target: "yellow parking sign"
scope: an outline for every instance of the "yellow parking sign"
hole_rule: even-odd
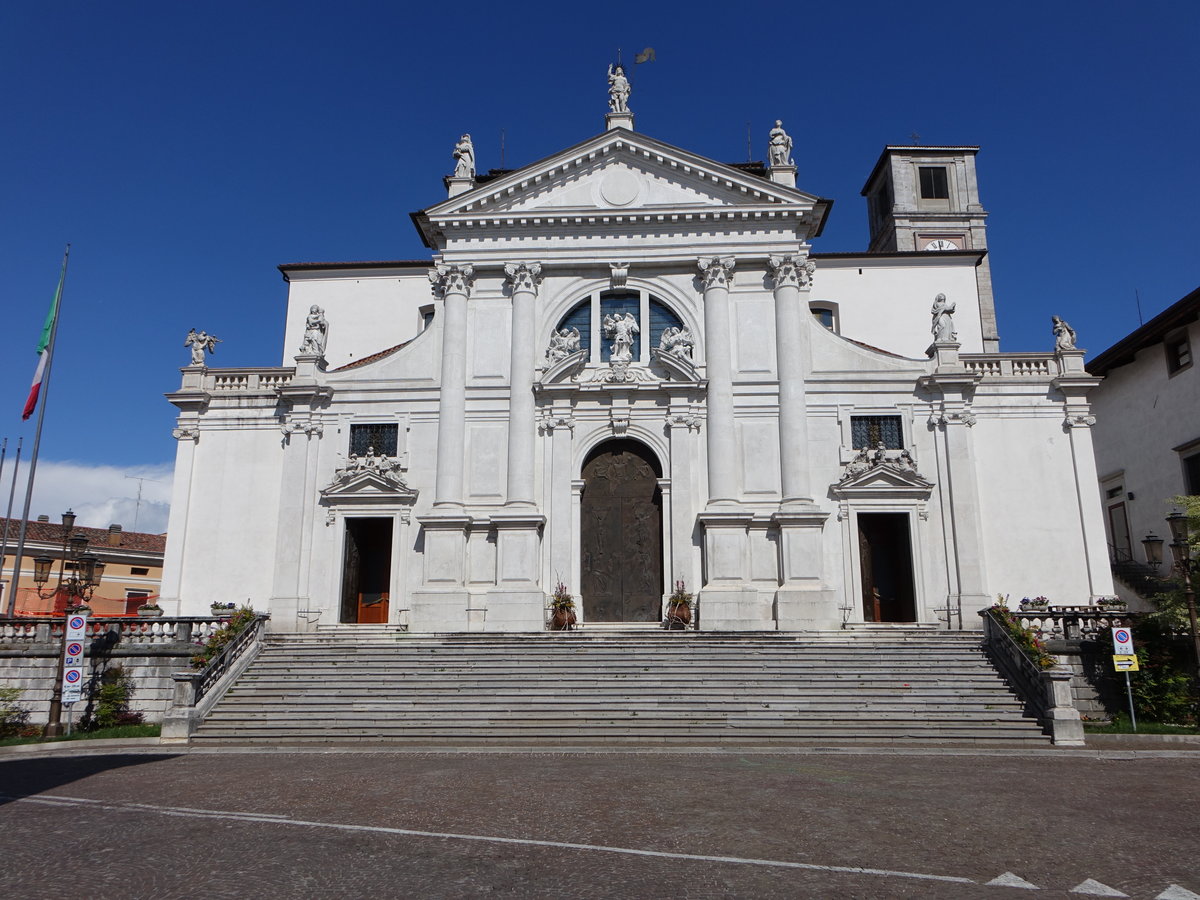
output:
[[[1113,655],[1114,668],[1118,671],[1139,671],[1138,662],[1136,655]]]

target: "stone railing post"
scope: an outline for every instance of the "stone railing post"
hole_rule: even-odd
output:
[[[174,683],[172,702],[162,720],[160,739],[165,743],[187,743],[194,727],[195,705],[195,675],[189,672],[174,672],[172,676]]]
[[[1061,746],[1084,746],[1085,742],[1081,717],[1074,705],[1072,689],[1072,671],[1065,667],[1058,667],[1041,673],[1042,681],[1045,692],[1045,718],[1050,728],[1053,744]]]

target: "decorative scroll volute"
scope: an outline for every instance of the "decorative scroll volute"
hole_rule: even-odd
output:
[[[816,267],[815,261],[807,257],[802,257],[771,255],[768,260],[776,287],[793,286],[799,289],[808,289],[811,285],[811,280]]]
[[[511,285],[514,292],[524,291],[536,294],[542,279],[542,266],[538,263],[507,263],[504,268],[506,279]]]
[[[469,296],[474,280],[474,268],[470,265],[458,265],[450,266],[439,264],[429,271],[428,276],[435,295],[440,299],[451,293],[460,293]]]
[[[733,272],[735,265],[735,257],[703,257],[698,260],[698,265],[705,290],[716,287],[730,287],[733,282]]]

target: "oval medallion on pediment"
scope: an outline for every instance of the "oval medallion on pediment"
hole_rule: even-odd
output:
[[[641,180],[637,175],[625,168],[619,168],[606,174],[603,178],[600,185],[600,195],[605,202],[613,206],[620,207],[628,206],[637,199],[642,185]]]

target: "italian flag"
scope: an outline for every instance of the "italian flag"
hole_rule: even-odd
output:
[[[27,420],[34,412],[50,360],[52,349],[50,345],[53,334],[66,274],[66,258],[64,257],[63,266],[57,288],[45,321],[37,347],[38,362],[28,398],[23,409],[22,419]]]

